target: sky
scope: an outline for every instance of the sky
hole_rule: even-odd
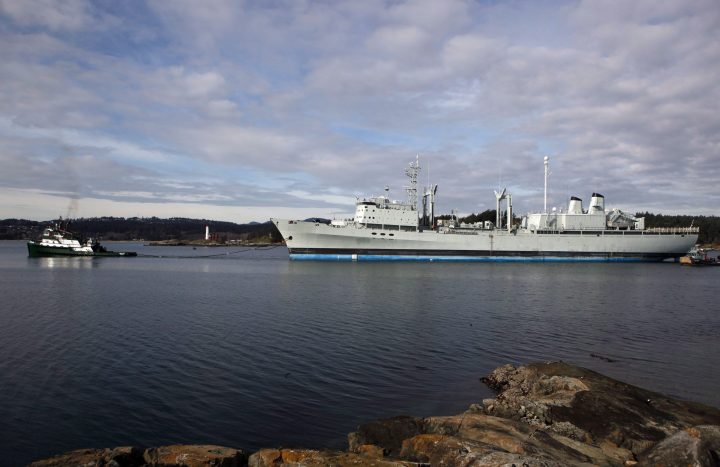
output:
[[[586,207],[592,192],[604,193],[607,207],[672,214],[720,214],[720,7],[718,0],[491,1],[431,0],[406,1],[356,0],[321,1],[133,0],[0,0],[0,218],[51,219],[61,216],[186,217],[243,222],[279,218],[346,217],[353,214],[355,198],[380,194],[389,186],[391,198],[404,199],[404,167],[419,156],[422,184],[438,183],[437,212],[470,213],[495,208],[494,190],[506,186],[513,195],[514,212],[521,214],[543,208],[543,157],[550,156],[549,206],[565,207],[570,195],[582,197]]]

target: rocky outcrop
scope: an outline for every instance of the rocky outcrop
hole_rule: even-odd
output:
[[[317,467],[324,466],[331,466],[344,467],[348,466],[385,467],[408,467],[416,464],[412,463],[379,458],[370,458],[360,454],[344,452],[295,449],[263,449],[250,456],[248,466],[254,467],[297,466]]]
[[[212,466],[223,467],[233,467],[245,465],[247,458],[246,454],[241,450],[226,447],[211,445],[173,445],[154,448],[149,448],[144,451],[143,459],[146,465],[157,466],[176,466],[178,465],[190,467]]]
[[[657,393],[617,381],[590,370],[560,362],[540,364],[533,364],[516,368],[509,365],[498,368],[482,381],[500,392],[496,398],[483,401],[483,411],[489,414],[510,418],[544,430],[566,436],[588,444],[615,446],[631,451],[635,457],[670,435],[680,430],[703,424],[720,425],[720,410],[700,404],[672,399]]]
[[[671,399],[659,394],[617,381],[586,369],[559,362],[514,367],[509,365],[498,368],[482,380],[499,393],[496,397],[471,406],[465,413],[451,416],[419,417],[396,417],[365,423],[348,436],[348,452],[299,449],[263,449],[247,457],[242,450],[212,446],[170,446],[146,449],[126,447],[113,449],[79,450],[34,463],[35,466],[224,466],[247,465],[254,467],[277,466],[375,466],[379,467],[414,466],[535,466],[548,467],[571,466],[673,466],[677,465],[720,466],[720,410],[700,404]]]
[[[205,466],[232,467],[247,465],[247,456],[242,450],[214,445],[171,445],[155,448],[122,447],[111,449],[86,449],[73,451],[47,459],[34,462],[29,465],[33,467],[67,467],[72,466],[95,467],[118,467],[145,466],[168,467],[174,466],[195,467]]]
[[[72,451],[43,460],[36,461],[30,464],[33,467],[54,467],[77,466],[112,466],[143,465],[143,450],[135,447],[118,447],[110,449],[82,449]]]
[[[522,464],[551,466],[560,465],[621,465],[633,456],[628,452],[607,450],[539,429],[521,422],[477,413],[466,413],[460,415],[444,417],[431,417],[414,420],[414,425],[420,426],[420,432],[402,440],[399,451],[394,451],[398,436],[393,432],[387,440],[380,438],[368,439],[356,432],[349,436],[350,451],[354,451],[370,442],[399,459],[434,465],[489,465]],[[398,427],[396,418],[373,422],[374,426],[385,423],[388,430]]]
[[[351,451],[359,452],[359,446],[368,445],[372,445],[381,447],[384,454],[390,456],[398,456],[404,440],[416,435],[423,433],[423,424],[422,419],[404,416],[399,416],[386,419],[369,422],[358,427],[358,431],[348,435],[348,442]]]
[[[471,407],[467,412],[456,416],[419,418],[397,417],[361,425],[358,431],[349,435],[350,450],[358,453],[361,446],[374,445],[391,457],[436,465],[584,465],[621,466],[642,463],[649,465],[676,465],[678,446],[682,445],[692,465],[719,465],[720,444],[716,438],[720,417],[720,410],[700,404],[672,399],[604,376],[593,371],[560,362],[515,366],[508,365],[498,368],[482,380],[499,394]]]
[[[640,456],[639,466],[720,466],[720,426],[697,426],[678,431],[662,441]]]

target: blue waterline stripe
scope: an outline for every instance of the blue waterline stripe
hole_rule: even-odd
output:
[[[423,256],[401,255],[357,255],[355,260],[351,254],[290,254],[290,259],[296,261],[380,261],[441,262],[658,262],[663,258],[623,257],[584,257],[580,256],[570,257],[546,256],[528,256],[524,257],[512,256]]]

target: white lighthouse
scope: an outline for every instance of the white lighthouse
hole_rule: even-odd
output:
[[[210,238],[210,234],[209,227],[207,224],[205,227],[205,239],[207,242]]]

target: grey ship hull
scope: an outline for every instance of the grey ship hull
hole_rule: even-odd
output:
[[[664,232],[627,230],[573,231],[555,232],[536,232],[522,229],[512,232],[497,229],[491,230],[404,231],[366,228],[360,224],[351,224],[344,226],[333,226],[321,223],[273,219],[285,240],[292,260],[371,261],[592,261],[600,262],[657,261],[682,257],[697,241],[697,232],[689,229],[676,229]]]

